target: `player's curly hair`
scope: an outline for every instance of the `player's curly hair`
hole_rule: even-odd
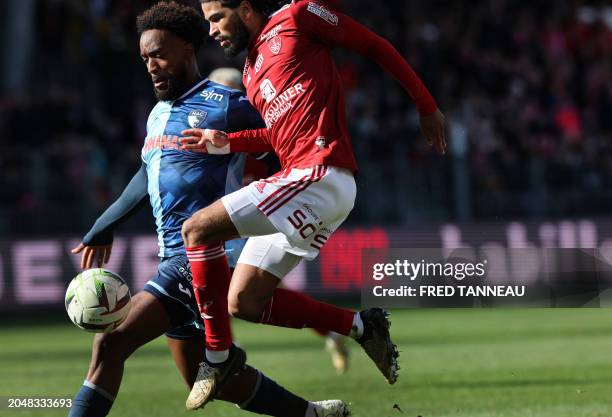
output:
[[[256,10],[265,14],[270,14],[277,10],[284,5],[290,2],[290,0],[248,0],[252,7]],[[238,7],[243,0],[200,0],[200,3],[205,3],[213,1],[219,1],[223,7],[227,7],[233,9]]]
[[[148,30],[156,29],[169,31],[187,42],[193,45],[195,52],[197,53],[203,42],[207,34],[207,30],[205,26],[205,22],[199,13],[194,8],[179,4],[173,1],[161,1],[148,9],[138,16],[136,20],[137,31],[139,35]]]

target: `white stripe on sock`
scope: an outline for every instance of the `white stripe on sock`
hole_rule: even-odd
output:
[[[112,395],[105,390],[100,387],[99,387],[87,380],[85,380],[83,384],[85,386],[95,391],[104,397],[108,400],[112,402],[114,402],[116,397]]]

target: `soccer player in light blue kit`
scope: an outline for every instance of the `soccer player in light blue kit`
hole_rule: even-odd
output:
[[[147,124],[147,135],[142,151],[142,165],[118,199],[98,219],[73,252],[82,254],[81,268],[101,266],[108,261],[111,254],[114,228],[149,201],[156,221],[161,259],[157,273],[132,300],[132,308],[127,318],[118,328],[107,334],[97,334],[94,340],[90,367],[83,385],[74,400],[69,417],[102,417],[109,413],[120,386],[125,361],[136,349],[165,333],[172,356],[188,386],[192,386],[204,354],[202,324],[191,285],[191,274],[181,235],[181,224],[193,213],[241,186],[244,155],[222,156],[189,153],[180,150],[179,136],[185,128],[196,127],[233,131],[262,126],[262,121],[241,92],[201,78],[195,55],[206,34],[204,22],[194,9],[174,3],[158,3],[138,17],[141,55],[154,84],[155,93],[159,101],[150,114]],[[289,392],[252,367],[246,366],[218,393],[217,398],[235,403],[245,410],[270,416],[295,417],[342,416],[347,413],[341,400],[311,403]]]

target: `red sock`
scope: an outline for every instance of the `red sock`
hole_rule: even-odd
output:
[[[232,338],[229,315],[227,305],[227,297],[231,276],[223,245],[211,245],[186,248],[187,255],[191,266],[193,280],[192,283],[198,307],[204,321],[206,338],[205,345],[207,350],[218,351],[229,349],[232,343]]]
[[[294,291],[281,288],[277,288],[274,292],[273,297],[267,303],[261,318],[260,322],[264,324],[268,324],[276,326],[294,328],[305,328],[303,327],[316,328],[320,332],[328,333],[330,330],[343,335],[348,335],[351,329],[355,312],[341,308],[315,300],[300,293]]]

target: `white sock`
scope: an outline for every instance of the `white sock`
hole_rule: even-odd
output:
[[[213,351],[206,349],[205,353],[206,357],[207,360],[211,363],[220,363],[224,362],[228,359],[229,355],[229,350],[215,351]]]
[[[350,331],[349,336],[355,339],[356,339],[362,336],[364,332],[364,325],[360,315],[357,311],[354,316],[352,326]]]
[[[311,402],[309,402],[305,413],[305,417],[318,417],[315,411],[315,405]]]

